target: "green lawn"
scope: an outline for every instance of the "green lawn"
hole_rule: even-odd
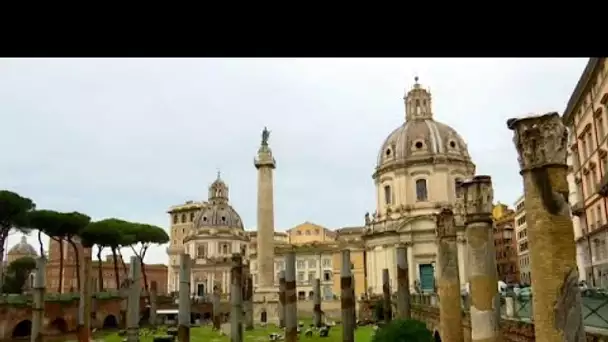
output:
[[[229,336],[221,336],[219,332],[212,331],[211,327],[199,327],[191,328],[191,341],[218,342],[230,342]],[[268,341],[269,334],[275,332],[280,332],[280,330],[274,326],[269,326],[265,328],[259,327],[251,331],[244,331],[244,341],[248,342],[263,341]],[[342,333],[342,327],[339,325],[331,328],[328,338],[319,338],[316,331],[312,338],[307,338],[302,335],[300,340],[315,341],[336,342],[341,341]],[[356,328],[355,339],[358,342],[370,342],[373,330],[370,326]],[[141,335],[140,342],[151,342],[154,336],[161,335],[165,335],[166,329],[159,329],[158,335],[147,329],[143,328],[139,331]],[[122,342],[123,338],[116,333],[103,337],[104,342]]]

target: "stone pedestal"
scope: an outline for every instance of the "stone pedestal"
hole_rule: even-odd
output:
[[[257,324],[264,323],[263,319],[265,315],[266,323],[279,325],[279,321],[280,317],[279,312],[279,289],[276,287],[268,287],[266,288],[257,288],[253,295],[253,321]]]

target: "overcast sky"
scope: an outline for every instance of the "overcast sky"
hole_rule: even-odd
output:
[[[240,214],[247,229],[256,229],[256,171],[252,163],[260,142],[260,134],[265,124],[271,130],[270,143],[278,165],[275,174],[275,229],[283,231],[307,220],[331,228],[363,224],[364,214],[375,210],[374,186],[371,178],[379,148],[387,135],[404,121],[403,95],[418,74],[421,84],[432,89],[435,119],[453,127],[464,137],[479,173],[493,176],[496,200],[511,205],[523,191],[510,131],[506,127],[506,119],[534,112],[562,111],[588,59],[20,59],[0,59],[0,103],[2,159],[0,166],[0,189],[8,189],[34,199],[39,208],[83,212],[95,219],[115,217],[169,227],[168,207],[185,201],[207,199],[207,186],[215,179],[218,168],[230,188],[230,202]],[[151,250],[146,262],[166,262],[164,246]],[[8,246],[18,243],[20,235],[12,234]],[[27,239],[38,249],[37,240],[33,234]]]

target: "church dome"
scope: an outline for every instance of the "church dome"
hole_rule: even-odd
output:
[[[193,223],[195,228],[208,228],[219,227],[234,228],[244,230],[243,223],[239,215],[236,211],[229,203],[229,189],[218,173],[218,177],[209,187],[209,196],[207,205],[202,208],[196,215]]]
[[[432,111],[431,96],[429,91],[421,87],[416,77],[416,82],[413,87],[404,97],[406,113],[405,122],[389,134],[382,145],[377,157],[377,171],[396,166],[405,166],[417,164],[433,164],[438,162],[470,164],[471,160],[466,144],[460,135],[450,126],[434,120]]]
[[[37,256],[37,253],[35,249],[32,245],[27,242],[27,238],[24,236],[22,236],[21,241],[10,249],[8,253],[9,255],[30,256]]]

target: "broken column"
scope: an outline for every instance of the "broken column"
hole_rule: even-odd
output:
[[[314,280],[313,297],[313,323],[315,327],[320,327],[321,325],[321,295],[320,291],[321,291],[320,279],[318,278]]]
[[[383,301],[384,319],[386,323],[390,322],[392,318],[391,301],[391,293],[390,284],[389,269],[385,268],[382,273],[383,289]]]
[[[290,250],[285,257],[285,331],[285,342],[295,342],[298,340],[297,325],[298,325],[297,318],[297,296],[296,291],[295,252]]]
[[[352,283],[352,277],[350,253],[348,249],[342,251],[341,269],[340,271],[341,303],[343,334],[342,342],[354,342],[354,335],[355,323],[354,319],[355,303],[355,298],[353,298]]]
[[[191,263],[190,257],[188,254],[182,253],[180,258],[179,283],[178,323],[178,342],[189,342],[190,340],[191,307],[190,294],[190,285]]]
[[[397,314],[400,319],[410,319],[411,317],[410,295],[409,282],[409,275],[407,253],[407,246],[401,245],[396,248],[397,270]]]
[[[221,324],[220,303],[220,290],[219,288],[216,284],[213,289],[212,297],[211,302],[212,300],[213,319],[212,317],[213,323],[213,330],[219,331],[221,328]]]
[[[457,342],[463,342],[460,281],[459,277],[457,235],[454,214],[451,209],[445,208],[437,215],[437,233],[438,263],[437,267],[438,271],[438,286],[440,321],[440,334],[443,340]]]
[[[285,272],[283,269],[279,274],[279,327],[284,329],[285,325]]]
[[[532,277],[532,288],[536,289],[533,298],[533,311],[535,339],[540,342],[559,341],[576,342],[585,340],[580,293],[578,286],[579,276],[576,263],[576,249],[568,199],[569,191],[567,181],[567,154],[568,132],[557,112],[520,119],[512,119],[507,122],[509,129],[514,131],[514,143],[519,156],[520,173],[523,177],[528,240],[530,245],[530,265]]]
[[[468,278],[470,286],[470,304],[471,338],[472,342],[481,341],[487,342],[499,340],[500,332],[499,328],[500,312],[500,299],[497,287],[498,282],[493,235],[493,222],[492,218],[493,200],[493,192],[491,176],[476,176],[472,179],[462,182],[461,187],[464,196],[466,217],[465,221],[466,229],[467,251],[469,264],[468,271]]]
[[[245,330],[254,330],[253,317],[253,279],[251,275],[248,275],[246,281],[245,290],[244,294],[245,294],[244,302],[245,320],[244,318],[245,324]]]
[[[242,258],[240,254],[233,254],[232,258],[231,275],[231,288],[230,299],[231,305],[230,320],[231,334],[230,336],[231,342],[243,342],[243,327],[242,323],[243,319],[242,315],[243,311],[242,284],[243,286],[242,271]]]
[[[150,309],[149,322],[152,326],[156,326],[157,322],[157,303],[158,285],[156,281],[152,281],[150,287]]]
[[[90,273],[91,269],[91,256],[86,254],[82,256],[79,270],[81,282],[79,292],[80,296],[79,300],[78,315],[78,323],[77,330],[78,340],[81,342],[88,342],[90,339],[90,333],[91,331],[90,326],[91,318],[90,314],[91,302],[91,277]]]
[[[31,338],[31,342],[37,342],[42,341],[42,336],[44,316],[44,300],[46,280],[45,278],[46,266],[46,260],[43,256],[36,259],[36,266],[34,279],[33,294],[32,321]]]
[[[141,286],[141,264],[140,260],[137,256],[133,256],[130,258],[129,273],[129,282],[130,286],[128,295],[127,308],[127,342],[139,342],[139,330],[140,308]]]

